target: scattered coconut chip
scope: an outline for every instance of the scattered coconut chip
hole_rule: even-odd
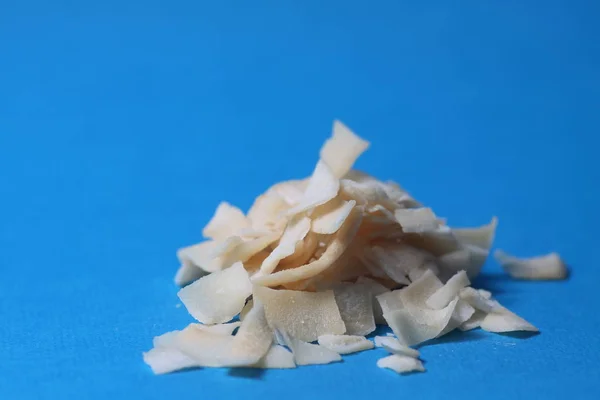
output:
[[[346,328],[347,335],[366,335],[374,331],[376,327],[373,313],[372,296],[371,291],[367,285],[345,283],[337,286],[334,290],[335,300],[339,308],[339,311]]]
[[[217,208],[214,215],[202,232],[205,237],[215,240],[223,240],[238,233],[241,230],[250,227],[250,222],[239,208],[233,206],[226,202],[221,202]]]
[[[443,226],[430,208],[417,208],[415,209],[396,209],[394,213],[395,218],[402,227],[403,231],[407,233],[420,233],[439,230]]]
[[[342,360],[341,355],[323,346],[315,344],[308,343],[299,339],[290,336],[283,330],[283,337],[287,346],[291,349],[296,363],[298,365],[311,365],[328,364],[334,362],[338,362]]]
[[[233,340],[234,336],[211,333],[200,329],[193,324],[187,327],[178,334],[175,338],[175,345],[177,349],[195,361],[197,366],[210,367],[223,367],[230,366],[235,364],[229,354],[228,349]]]
[[[392,370],[400,374],[408,373],[413,372],[424,372],[425,369],[421,361],[412,357],[405,356],[396,354],[379,359],[377,362],[378,367]]]
[[[332,174],[338,178],[343,177],[346,173],[350,171],[356,160],[368,148],[370,144],[356,135],[346,126],[342,122],[335,120],[333,127],[333,134],[331,138],[326,141],[320,151],[320,158],[331,168]]]
[[[276,290],[264,287],[254,286],[254,299],[262,302],[268,323],[272,328],[277,327],[287,332],[294,337],[309,342],[317,340],[318,336],[325,334],[344,334],[346,330],[332,290],[314,293],[288,290]]]
[[[178,296],[190,314],[199,321],[206,324],[215,324],[229,321],[241,311],[244,305],[246,300],[252,292],[252,285],[242,263],[237,263],[230,268],[210,274],[183,288],[178,292]]]
[[[287,369],[296,368],[293,354],[282,346],[278,345],[273,345],[262,359],[257,362],[257,363],[250,366],[251,368],[272,369]]]
[[[481,328],[486,331],[499,333],[506,332],[521,331],[540,332],[537,328],[519,316],[498,304],[497,304],[493,311],[487,314],[481,323]]]
[[[318,343],[322,346],[339,354],[349,354],[374,348],[374,344],[363,336],[345,335],[338,335],[328,334],[319,336]]]
[[[375,346],[384,348],[384,349],[393,354],[403,355],[414,358],[420,358],[420,353],[416,350],[404,345],[397,339],[393,337],[387,336],[376,336],[374,340],[375,342]]]
[[[433,309],[440,309],[448,305],[459,293],[462,289],[470,285],[470,282],[465,271],[460,271],[450,278],[443,287],[439,289],[435,292],[427,299],[426,304],[429,307]]]
[[[324,204],[337,196],[340,186],[339,180],[334,176],[331,170],[325,162],[319,161],[311,177],[307,187],[299,204],[286,211],[286,215],[290,216],[313,209],[317,206]]]
[[[292,218],[280,239],[279,243],[264,261],[260,268],[259,274],[269,274],[273,272],[280,261],[294,253],[296,249],[297,244],[302,241],[310,229],[311,227],[311,219],[306,217],[301,218]]]
[[[554,252],[546,255],[529,258],[518,258],[510,255],[501,250],[495,250],[494,257],[506,272],[512,277],[517,279],[532,280],[559,280],[567,278],[567,269],[564,263],[558,254]]]
[[[312,216],[312,231],[318,234],[326,234],[328,235],[336,233],[340,228],[356,204],[355,200],[346,201],[336,198],[323,205],[316,208]]]

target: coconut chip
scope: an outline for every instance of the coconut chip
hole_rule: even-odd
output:
[[[425,368],[420,360],[410,357],[401,355],[393,354],[393,355],[379,359],[377,362],[378,367],[392,370],[400,374],[408,373],[413,372],[424,372]]]
[[[277,246],[263,262],[260,268],[259,274],[263,275],[272,273],[275,269],[280,261],[294,253],[296,249],[297,244],[302,241],[310,229],[311,227],[311,220],[306,217],[302,218],[292,218],[282,236]]]
[[[494,257],[506,272],[512,277],[517,279],[532,280],[559,280],[567,278],[567,269],[564,263],[558,254],[553,252],[549,254],[530,258],[518,258],[510,255],[501,250],[494,251]]]
[[[342,360],[340,354],[331,350],[324,346],[308,343],[290,336],[285,332],[283,336],[287,346],[291,349],[296,363],[298,365],[311,365],[328,364],[334,362],[338,362]]]
[[[343,177],[349,171],[350,171],[356,160],[369,146],[369,143],[356,135],[346,126],[342,122],[335,120],[333,127],[333,134],[331,138],[326,141],[320,151],[320,158],[331,168],[332,174],[338,178]]]
[[[340,228],[356,204],[355,200],[346,201],[336,198],[323,205],[316,208],[312,216],[312,231],[319,234],[326,234],[328,235],[336,233]]]
[[[385,336],[376,336],[374,339],[375,346],[384,348],[384,349],[393,354],[403,355],[414,358],[420,358],[420,353],[416,350],[404,345],[397,339],[393,337]]]
[[[253,368],[270,369],[285,369],[296,368],[293,354],[282,346],[278,345],[273,345],[266,354],[261,360],[255,364],[249,366]]]
[[[500,305],[497,302],[496,305],[492,311],[486,315],[481,324],[481,328],[487,331],[500,333],[505,332],[521,331],[540,332],[537,328],[519,316]]]
[[[306,211],[308,211],[318,206],[326,203],[337,196],[340,186],[339,180],[333,175],[333,173],[326,163],[319,161],[311,177],[307,187],[299,204],[288,210],[285,215],[290,216]]]
[[[334,290],[335,300],[337,304],[348,335],[366,335],[374,331],[376,327],[373,313],[372,296],[371,291],[367,285],[345,283],[337,286]]]
[[[239,208],[233,206],[226,202],[221,202],[217,208],[214,215],[202,232],[205,237],[215,240],[223,240],[238,233],[241,230],[250,227],[250,222]]]
[[[318,343],[322,346],[339,354],[348,354],[371,349],[374,347],[373,343],[362,336],[346,335],[335,335],[329,334],[319,336]]]
[[[242,263],[237,263],[230,268],[203,277],[188,286],[184,287],[178,292],[178,296],[190,314],[199,321],[206,324],[212,324],[221,323],[229,321],[241,311],[244,305],[246,300],[252,292],[252,285],[244,268]]]
[[[430,208],[419,208],[415,209],[397,209],[394,214],[396,221],[402,226],[402,230],[407,233],[422,233],[424,232],[440,230],[443,226]]]
[[[470,282],[465,271],[460,271],[447,281],[445,285],[432,294],[426,301],[427,306],[433,309],[440,309],[448,305],[459,293],[465,287],[470,285]]]

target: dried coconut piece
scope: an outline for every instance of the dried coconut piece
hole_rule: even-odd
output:
[[[529,322],[497,303],[492,312],[488,313],[481,323],[481,328],[487,331],[492,332],[500,333],[504,332],[523,331],[539,332],[539,330]]]
[[[401,225],[404,232],[409,233],[422,233],[424,232],[440,230],[443,226],[430,208],[418,208],[414,209],[396,209],[394,215],[397,222]]]
[[[391,353],[410,357],[415,358],[420,358],[420,353],[416,350],[404,345],[397,339],[393,337],[385,336],[377,336],[374,338],[375,346],[382,347],[387,351]]]
[[[333,265],[342,255],[352,241],[359,226],[361,221],[361,211],[359,207],[355,207],[339,231],[333,237],[331,242],[319,259],[318,259],[296,268],[279,271],[272,274],[253,278],[253,282],[258,285],[267,286],[272,287],[291,283],[311,278],[323,272]]]
[[[167,348],[169,347],[159,348],[155,348],[143,353],[143,359],[146,364],[150,366],[154,374],[159,375],[189,368],[197,367],[198,363],[193,359],[174,348]]]
[[[390,292],[390,290],[386,287],[380,283],[372,279],[370,279],[364,276],[360,276],[355,283],[366,285],[369,289],[371,293],[372,299],[373,311],[374,319],[376,324],[385,324],[386,322],[383,316],[383,312],[382,308],[377,299],[379,295]]]
[[[174,280],[176,285],[180,286],[184,286],[198,279],[207,274],[207,272],[200,268],[188,262],[182,263],[175,276]]]
[[[221,267],[220,260],[215,260],[214,253],[220,245],[219,242],[213,241],[206,241],[194,245],[181,248],[177,251],[177,256],[185,270],[177,273],[176,280],[180,286],[181,285],[191,282],[190,278],[192,275],[192,266],[206,272],[213,272],[218,271]]]
[[[223,240],[231,236],[235,235],[241,230],[250,227],[250,222],[240,209],[226,202],[221,202],[217,208],[214,215],[202,232],[205,237],[215,240]]]
[[[564,263],[558,254],[554,252],[549,254],[530,258],[518,258],[510,255],[501,250],[494,251],[494,257],[506,272],[512,277],[517,279],[532,280],[556,280],[565,279],[567,275],[567,269]]]
[[[251,298],[249,299],[248,299],[246,303],[240,312],[239,317],[240,321],[243,321],[246,316],[253,306],[253,299]]]
[[[306,264],[314,254],[317,248],[318,244],[318,235],[312,232],[308,232],[304,240],[297,244],[295,252],[291,255],[281,260],[278,266],[278,269],[287,269],[293,267],[297,267]]]
[[[448,306],[440,310],[430,310],[413,307],[412,309],[406,308],[393,311],[388,313],[384,313],[385,318],[400,342],[407,346],[415,345],[437,337],[442,333],[450,321],[454,312],[458,298],[451,302]]]
[[[389,369],[401,374],[413,372],[424,372],[425,369],[421,361],[412,357],[405,356],[401,355],[394,354],[387,357],[382,358],[377,361],[377,367],[382,368]]]
[[[448,324],[444,329],[438,336],[438,338],[454,330],[459,327],[466,322],[473,316],[476,311],[477,310],[467,302],[457,297],[458,299],[457,303],[451,318]]]
[[[473,278],[478,275],[488,257],[489,251],[472,245],[463,245],[460,249],[443,255],[437,259],[438,264],[448,271],[451,272],[457,272],[461,270],[466,270],[468,277]]]
[[[462,289],[470,285],[470,282],[465,271],[460,271],[450,278],[443,287],[439,289],[435,292],[427,299],[426,304],[429,307],[433,309],[440,309],[448,305],[459,293]]]
[[[255,364],[251,365],[250,368],[273,369],[287,369],[296,368],[293,354],[282,346],[278,345],[273,345],[269,350],[265,356]]]
[[[453,234],[461,243],[477,247],[482,249],[489,250],[491,247],[494,239],[495,233],[498,223],[497,217],[493,217],[488,224],[473,228],[453,228],[452,231]]]
[[[478,290],[474,289],[471,287],[466,287],[461,289],[459,294],[460,298],[470,304],[472,307],[485,313],[491,312],[495,305],[495,302],[490,300],[483,294]]]
[[[229,321],[241,311],[244,305],[246,300],[252,292],[252,285],[242,263],[236,263],[230,268],[210,274],[183,288],[178,292],[178,296],[183,303],[190,314],[199,321],[206,324],[215,324]]]
[[[307,217],[300,217],[296,218],[292,218],[280,239],[277,246],[263,262],[260,268],[259,275],[265,275],[273,272],[281,260],[293,254],[296,249],[296,245],[301,241],[302,241],[311,228],[311,219]]]
[[[311,177],[307,187],[299,204],[287,210],[286,215],[291,216],[303,212],[308,211],[320,205],[324,204],[337,196],[340,186],[339,180],[334,176],[331,170],[325,162],[319,161]]]
[[[294,337],[309,342],[317,340],[318,336],[325,334],[344,334],[346,330],[332,290],[317,293],[287,290],[276,290],[264,287],[254,286],[254,299],[262,302],[269,325],[273,328],[278,327],[284,330]]]
[[[235,330],[241,326],[241,322],[238,321],[229,323],[222,324],[210,325],[196,324],[192,324],[197,328],[204,331],[215,334],[228,335],[232,335]]]
[[[336,233],[340,228],[356,204],[355,200],[346,201],[336,198],[316,208],[312,216],[312,231],[318,234],[327,234],[327,235]]]
[[[318,341],[319,345],[320,345],[339,354],[348,354],[362,351],[374,348],[373,342],[370,341],[363,336],[347,335],[335,335],[329,334],[319,336]]]
[[[320,151],[320,157],[331,169],[335,177],[340,178],[349,172],[357,159],[371,144],[364,140],[354,133],[345,125],[341,122],[335,119],[333,127],[333,132],[332,137],[327,140]]]
[[[443,284],[431,270],[426,270],[423,275],[413,282],[407,287],[400,291],[400,296],[404,304],[408,307],[423,308],[427,308],[426,302],[432,294],[436,292],[443,287]]]
[[[269,189],[267,192],[256,198],[253,204],[248,212],[247,216],[251,223],[252,228],[259,230],[277,230],[285,226],[286,221],[280,218],[279,216],[287,211],[291,207],[284,198],[274,191]]]
[[[387,195],[383,187],[376,181],[370,181],[358,182],[348,179],[342,179],[340,182],[340,189],[343,197],[355,200],[359,205],[369,205],[373,206],[378,204],[389,210],[394,210],[397,206]]]
[[[280,332],[285,343],[292,351],[295,361],[297,365],[313,365],[326,364],[334,362],[338,362],[342,360],[341,355],[323,346],[312,344],[290,336],[288,333],[280,329],[275,329]]]
[[[475,310],[475,311],[471,317],[466,321],[458,327],[461,331],[467,331],[475,329],[480,327],[482,322],[485,318],[486,314],[485,312],[479,310]]]
[[[294,180],[284,181],[276,184],[272,186],[269,190],[278,194],[282,198],[290,205],[294,205],[298,204],[301,200],[308,184],[309,179],[303,179],[299,180]]]
[[[262,304],[258,301],[254,301],[252,309],[247,314],[231,344],[230,350],[233,357],[238,357],[243,360],[242,365],[255,364],[265,356],[271,347],[273,339],[273,330],[269,327]]]
[[[335,287],[334,292],[335,300],[339,308],[339,311],[346,328],[347,335],[360,335],[364,336],[372,332],[376,329],[373,312],[372,293],[367,285],[343,283]]]
[[[231,250],[222,256],[223,260],[222,263],[225,268],[237,262],[245,262],[265,249],[270,245],[278,240],[281,236],[281,232],[274,232],[267,235],[239,243]]]
[[[382,313],[385,317],[385,314],[396,310],[403,309],[404,305],[400,296],[401,291],[399,288],[398,290],[390,291],[381,294],[376,297],[382,311]]]

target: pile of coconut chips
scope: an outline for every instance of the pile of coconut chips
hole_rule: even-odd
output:
[[[183,287],[177,294],[190,314],[199,322],[154,338],[152,349],[143,355],[145,361],[157,375],[191,367],[226,367],[285,368],[342,361],[341,355],[381,347],[391,354],[377,361],[377,366],[401,373],[424,370],[418,351],[410,347],[444,335],[456,329],[464,331],[479,328],[492,332],[538,331],[534,326],[493,300],[490,292],[470,288],[470,279],[478,275],[489,253],[497,223],[496,217],[483,227],[452,229],[429,208],[424,207],[395,182],[384,182],[352,168],[355,161],[370,145],[336,120],[331,138],[326,141],[320,152],[320,158],[310,178],[280,182],[258,197],[247,214],[223,201],[202,233],[207,240],[177,251],[181,266],[174,280]],[[566,275],[565,265],[557,254],[522,260],[498,251],[497,258],[511,276],[523,279],[563,279]],[[389,325],[394,335],[365,338],[376,329],[376,324]]]

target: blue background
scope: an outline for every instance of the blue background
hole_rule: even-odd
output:
[[[591,1],[409,1],[133,2],[34,2],[0,1],[0,397],[4,399],[167,399],[179,395],[187,398],[284,397],[381,398],[385,396],[432,398],[598,398],[600,374],[598,218],[600,170],[597,135],[600,131],[600,3]],[[374,143],[357,166],[384,179],[397,180],[454,225],[481,224],[496,214],[500,220],[496,245],[523,257],[558,250],[575,270],[568,283],[516,283],[503,277],[498,266],[490,261],[477,285],[495,290],[499,300],[541,328],[543,334],[526,339],[475,332],[450,337],[421,349],[429,372],[402,378],[374,366],[384,352],[379,349],[347,357],[342,364],[260,373],[208,369],[156,377],[142,361],[141,352],[150,348],[152,336],[187,325],[191,320],[184,308],[176,308],[175,248],[199,241],[202,229],[220,200],[226,199],[246,210],[258,194],[275,181],[309,175],[335,117]]]

